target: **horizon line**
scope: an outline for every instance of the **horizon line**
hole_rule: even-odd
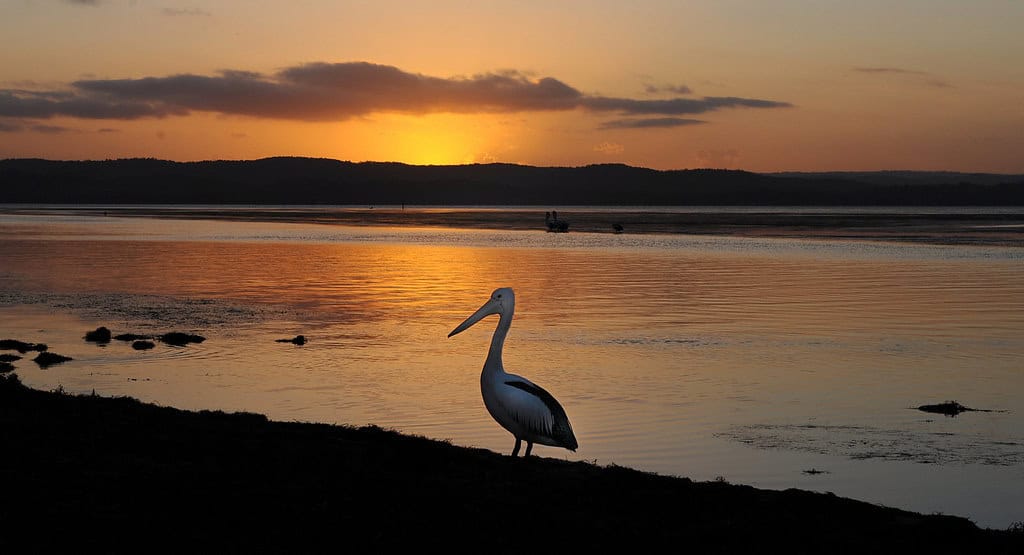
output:
[[[456,164],[418,164],[393,160],[346,160],[327,157],[292,155],[274,155],[259,158],[237,159],[222,158],[216,159],[177,160],[164,158],[139,156],[135,157],[92,159],[56,159],[37,157],[12,157],[0,158],[0,162],[34,160],[50,162],[108,162],[144,160],[185,164],[192,164],[226,162],[243,163],[280,159],[315,160],[352,164],[391,164],[422,168],[466,167],[475,166],[513,166],[542,169],[575,169],[591,167],[616,166],[658,172],[701,171],[727,171],[763,175],[798,174],[853,174],[876,173],[915,173],[1004,176],[1024,176],[1024,173],[922,169],[821,170],[790,170],[758,171],[739,168],[712,167],[708,166],[683,168],[660,169],[619,162],[608,162],[577,165],[538,165],[514,162],[491,161],[487,162],[471,162]]]

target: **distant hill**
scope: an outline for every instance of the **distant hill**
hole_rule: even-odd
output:
[[[998,185],[1002,183],[1024,181],[1024,175],[1017,175],[955,172],[943,171],[888,170],[886,171],[854,172],[784,172],[765,174],[776,177],[810,179],[836,179],[849,180],[880,185],[955,185],[963,183],[978,185]]]
[[[1024,205],[1024,176],[935,172],[843,172],[758,174],[744,171],[707,169],[660,171],[617,164],[576,167],[538,167],[508,164],[481,164],[450,166],[414,166],[398,163],[356,163],[326,159],[280,157],[248,161],[175,162],[152,159],[129,159],[98,161],[53,161],[38,159],[0,159],[0,203],[189,204],[476,205],[833,205],[978,205],[1009,206]]]

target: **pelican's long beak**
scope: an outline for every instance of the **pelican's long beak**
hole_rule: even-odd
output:
[[[449,338],[467,329],[488,315],[499,313],[499,305],[497,301],[493,299],[487,302],[448,334]]]

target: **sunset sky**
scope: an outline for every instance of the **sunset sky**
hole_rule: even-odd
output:
[[[605,1],[342,1],[6,0],[0,4],[0,158],[92,159],[150,157],[178,160],[245,159],[289,155],[431,164],[498,162],[567,166],[614,162],[662,169],[720,167],[765,171],[912,169],[1024,173],[1024,2],[1005,0],[813,1],[809,0]]]

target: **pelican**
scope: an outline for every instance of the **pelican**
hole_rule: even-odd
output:
[[[565,448],[574,452],[578,445],[566,413],[559,403],[550,393],[523,377],[505,372],[502,362],[502,348],[513,318],[515,298],[512,288],[499,288],[494,291],[486,303],[448,334],[449,338],[467,329],[487,316],[497,314],[499,318],[481,374],[481,390],[484,403],[488,411],[495,421],[512,434],[516,440],[511,456],[517,457],[523,440],[527,442],[525,457],[530,456],[534,443]]]

